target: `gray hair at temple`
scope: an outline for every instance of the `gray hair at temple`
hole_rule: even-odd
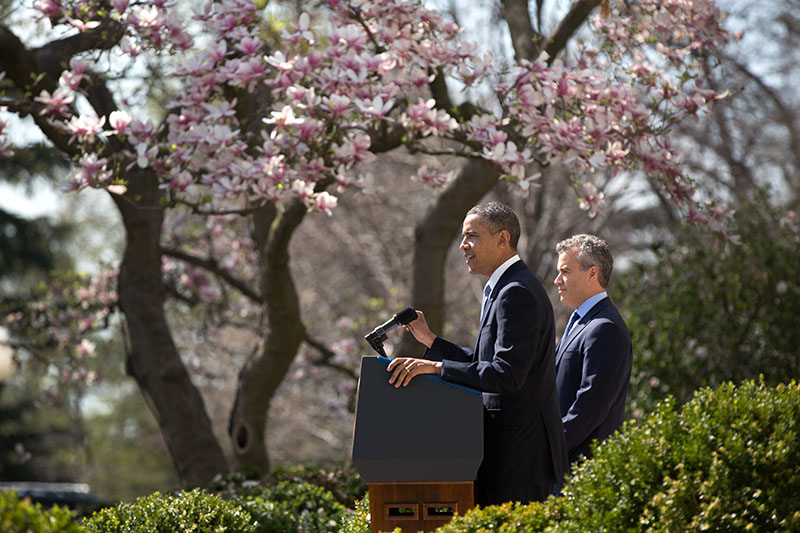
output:
[[[476,215],[480,218],[481,224],[495,234],[503,230],[507,230],[510,235],[510,245],[512,250],[516,250],[520,235],[520,226],[518,218],[512,209],[508,205],[497,202],[489,202],[482,204],[476,205],[468,211],[467,216],[472,215]]]
[[[604,240],[596,236],[588,234],[578,234],[561,241],[556,246],[556,251],[559,255],[574,249],[578,249],[577,260],[582,270],[586,270],[592,266],[597,266],[598,270],[598,282],[604,289],[608,287],[613,269],[613,257],[608,243]]]

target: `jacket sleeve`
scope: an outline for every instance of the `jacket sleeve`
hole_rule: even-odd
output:
[[[441,361],[445,359],[467,362],[472,360],[474,352],[473,350],[463,347],[457,345],[438,336],[437,336],[431,346],[425,352],[423,357],[429,360],[436,361]]]

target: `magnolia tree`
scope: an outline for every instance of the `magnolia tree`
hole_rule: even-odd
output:
[[[262,345],[240,370],[237,397],[230,414],[230,437],[237,465],[269,470],[264,436],[269,403],[306,335],[289,266],[289,240],[309,210],[334,213],[338,196],[348,189],[373,192],[380,181],[361,169],[379,153],[402,147],[416,153],[465,159],[466,164],[457,176],[423,164],[413,177],[443,190],[425,221],[446,229],[501,178],[514,182],[523,193],[536,185],[538,169],[557,162],[566,169],[577,200],[590,216],[603,206],[603,194],[592,182],[593,173],[643,173],[689,220],[706,223],[724,236],[724,210],[696,201],[693,186],[667,136],[673,125],[725,95],[704,88],[704,60],[725,37],[714,3],[684,0],[628,2],[592,19],[592,38],[565,55],[565,47],[600,1],[577,2],[549,36],[529,36],[534,54],[504,65],[461,37],[458,26],[414,0],[331,0],[310,4],[285,24],[267,25],[265,12],[248,0],[210,2],[188,17],[171,1],[76,1],[36,0],[33,5],[52,40],[40,46],[29,45],[12,27],[0,26],[3,104],[9,113],[30,117],[52,144],[73,159],[76,168],[65,186],[70,190],[100,188],[110,192],[126,229],[126,246],[116,274],[117,294],[100,309],[119,308],[124,316],[129,369],[158,420],[181,478],[187,484],[203,483],[229,468],[196,388],[192,385],[169,328],[163,305],[167,297],[247,306],[261,317]],[[112,84],[113,73],[133,72],[142,60],[158,58],[177,91],[159,115],[120,96],[122,84]],[[88,349],[81,335],[59,334],[59,327],[75,323],[50,313],[46,331]],[[0,122],[0,151],[10,157],[14,148],[7,120]],[[18,327],[34,324],[22,310],[11,317]],[[208,233],[186,232],[199,217]],[[81,309],[64,304],[61,309],[70,318]],[[492,97],[470,101],[477,92]],[[521,34],[508,24],[517,43]]]

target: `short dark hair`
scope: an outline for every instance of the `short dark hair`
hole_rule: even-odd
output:
[[[507,205],[495,201],[476,205],[468,211],[467,216],[472,215],[477,215],[484,226],[494,234],[506,229],[510,235],[510,245],[512,250],[516,250],[520,235],[520,226],[518,218],[513,210]]]
[[[592,266],[597,266],[598,270],[598,281],[601,287],[606,288],[608,287],[613,269],[613,256],[606,241],[596,236],[588,234],[578,234],[561,241],[556,246],[556,251],[559,255],[568,252],[573,249],[578,249],[577,260],[582,270],[586,270]]]

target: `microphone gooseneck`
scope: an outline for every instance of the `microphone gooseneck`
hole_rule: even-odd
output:
[[[389,320],[377,327],[371,332],[364,337],[372,348],[381,356],[386,357],[386,354],[383,348],[383,343],[387,338],[387,333],[393,329],[400,325],[404,325],[409,323],[417,318],[416,309],[412,307],[407,306],[395,315]]]

